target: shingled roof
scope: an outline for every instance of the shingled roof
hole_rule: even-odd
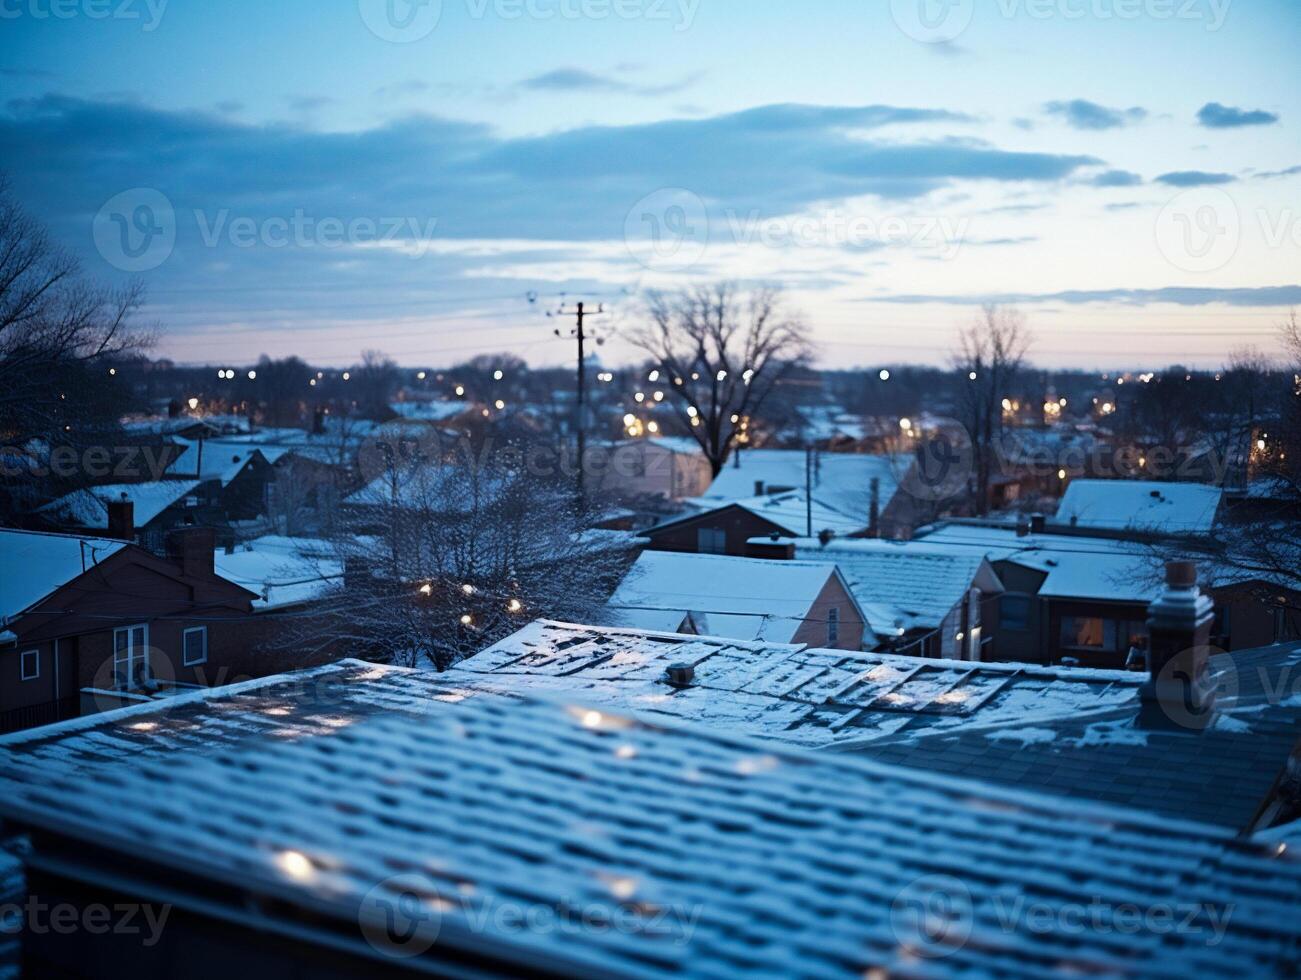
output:
[[[1131,673],[925,659],[895,655],[818,649],[789,645],[538,621],[455,667],[445,677],[461,691],[563,696],[667,721],[700,723],[733,733],[772,738],[809,747],[851,746],[878,740],[916,739],[922,734],[996,725],[1013,721],[1085,717],[1132,702],[1143,679]],[[693,686],[678,691],[662,682],[667,668],[678,663],[694,667]]]
[[[577,704],[483,696],[458,701],[435,675],[350,662],[86,718],[0,740],[0,814],[15,828],[39,826],[45,838],[90,843],[60,875],[93,874],[96,861],[127,858],[135,880],[207,883],[206,900],[257,909],[257,930],[383,958],[382,914],[397,909],[415,925],[385,969],[428,967],[457,956],[481,969],[534,970],[569,976],[728,977],[749,974],[841,977],[873,975],[1049,977],[1063,973],[1184,977],[1277,975],[1293,968],[1301,932],[1301,866],[1276,845],[1132,811],[1003,790],[849,757],[811,754],[695,729],[674,729]],[[542,910],[553,928],[530,928],[528,913]],[[168,887],[182,911],[192,891]],[[222,933],[228,945],[242,938],[233,924]]]

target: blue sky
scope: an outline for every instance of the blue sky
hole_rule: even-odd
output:
[[[1045,365],[1145,368],[1177,360],[1213,367],[1238,345],[1273,346],[1275,326],[1301,298],[1301,91],[1295,83],[1301,6],[1287,0],[548,0],[358,0],[203,3],[175,0],[0,0],[0,154],[16,190],[95,274],[114,280],[138,273],[150,287],[150,316],[165,328],[159,351],[185,361],[244,363],[265,351],[344,365],[375,346],[410,364],[445,364],[479,351],[508,350],[541,364],[570,357],[541,312],[564,295],[607,303],[611,361],[631,356],[617,334],[635,318],[640,290],[719,278],[782,283],[807,318],[825,364],[944,363],[955,333],[985,298],[1018,303],[1037,334],[1033,357]]]

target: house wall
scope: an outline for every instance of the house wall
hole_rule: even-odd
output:
[[[789,537],[784,529],[742,508],[733,506],[711,511],[696,518],[680,521],[662,531],[646,534],[650,550],[692,553],[699,552],[699,530],[704,529],[722,530],[726,535],[726,554],[736,556],[748,556],[747,541],[752,538],[768,536],[774,533]]]
[[[985,623],[986,635],[993,640],[986,648],[985,660],[1000,662],[1046,663],[1047,659],[1045,655],[1047,634],[1046,611],[1043,601],[1038,598],[1038,592],[1046,578],[1046,573],[1013,563],[1000,561],[992,564],[1006,590],[998,599]],[[1002,612],[1003,599],[1009,596],[1029,598],[1029,614],[1025,629],[1010,629],[1005,627]]]
[[[1238,585],[1212,590],[1217,616],[1212,642],[1228,651],[1256,648],[1283,641],[1301,638],[1301,593],[1265,583],[1243,583]]]
[[[614,447],[607,461],[601,485],[606,491],[628,497],[651,495],[677,500],[699,496],[706,492],[712,479],[708,461],[700,454],[677,453],[648,441],[636,441]]]
[[[808,644],[813,647],[857,651],[862,649],[865,624],[849,594],[838,576],[832,575],[806,614],[805,621],[795,634],[791,642]],[[828,623],[831,608],[838,608],[840,621],[838,640],[834,644],[828,642]]]
[[[1049,653],[1049,663],[1059,663],[1064,656],[1078,659],[1080,666],[1107,669],[1124,669],[1128,651],[1124,633],[1131,630],[1146,633],[1147,603],[1128,603],[1049,599],[1045,601],[1047,612],[1046,620],[1047,630],[1044,647]],[[1063,645],[1061,641],[1061,627],[1063,619],[1074,616],[1117,621],[1119,633],[1116,650],[1088,650]]]

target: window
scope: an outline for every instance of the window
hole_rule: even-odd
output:
[[[1000,628],[1009,631],[1024,631],[1029,629],[1032,612],[1032,596],[1018,594],[1007,594],[1001,597],[999,606],[1000,616]]]
[[[838,643],[839,637],[840,615],[840,611],[839,607],[830,607],[827,612],[827,642],[828,646],[833,646]]]
[[[148,629],[147,624],[114,629],[114,676],[116,688],[120,690],[130,690],[139,686],[147,680],[149,675],[148,652]]]
[[[1115,651],[1115,637],[1114,624],[1100,617],[1063,617],[1061,627],[1061,643],[1064,648]]]
[[[718,528],[698,528],[698,552],[704,554],[726,554],[727,548],[727,538],[725,530]]]
[[[21,681],[29,681],[39,678],[40,670],[40,650],[29,650],[22,653],[20,657]]]
[[[183,665],[188,667],[207,663],[207,632],[206,627],[199,627],[185,630],[183,634]]]

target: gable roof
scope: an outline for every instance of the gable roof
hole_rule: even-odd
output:
[[[1133,529],[1168,534],[1205,534],[1211,532],[1223,495],[1223,489],[1205,484],[1123,480],[1077,480],[1070,483],[1060,503],[1056,518],[1057,523],[1118,530]]]
[[[900,542],[877,539],[834,540],[825,545],[806,538],[796,542],[796,555],[802,559],[834,562],[841,571],[857,601],[867,611],[874,630],[880,635],[895,635],[914,628],[937,628],[981,577],[988,592],[1001,592],[1001,585],[983,555],[913,542]]]
[[[257,457],[265,458],[257,447],[241,441],[205,440],[201,443],[180,441],[185,448],[168,469],[170,475],[197,477],[204,480],[218,479],[225,487],[233,480]],[[202,472],[195,472],[201,464]]]
[[[757,639],[783,643],[791,641],[830,579],[839,575],[835,566],[829,563],[770,560],[686,553],[647,551],[638,558],[608,603],[621,625],[663,627],[677,614],[679,624],[691,613],[703,633],[739,639]]]
[[[898,655],[808,648],[798,645],[538,621],[452,668],[445,676],[462,691],[563,697],[662,720],[672,719],[813,748],[847,747],[1037,718],[1074,718],[1130,702],[1143,678],[1123,672],[923,659]],[[681,663],[695,668],[691,687],[677,691],[662,682],[667,667]]]
[[[983,975],[1058,976],[1064,967],[1087,974],[1266,976],[1287,971],[1300,938],[1301,867],[1284,853],[1207,827],[1111,807],[1057,800],[840,756],[815,755],[697,730],[674,729],[570,703],[485,696],[458,701],[430,674],[352,662],[171,699],[0,739],[0,812],[10,824],[95,844],[77,857],[89,877],[101,852],[132,861],[133,875],[236,885],[270,898],[258,908],[257,929],[375,956],[390,970],[466,958],[493,972],[704,978],[749,974],[862,977],[870,968],[939,977]],[[428,959],[397,959],[369,948],[356,933],[380,934],[381,913],[401,899],[418,902],[438,931]],[[1071,909],[1192,909],[1179,927],[1122,929],[1119,914],[1103,928],[1072,928]],[[520,928],[497,911],[589,909],[620,928]],[[917,921],[912,905],[948,898],[949,919]],[[1048,927],[1006,909],[1020,902],[1047,911]]]
[[[124,541],[8,529],[0,529],[0,623],[17,616],[100,562],[129,546]]]
[[[883,455],[832,453],[818,453],[816,458],[812,491],[815,499],[845,515],[863,515],[859,527],[866,526],[870,503],[871,479],[879,479],[879,507],[884,512],[911,460]],[[725,465],[700,500],[713,503],[749,500],[755,496],[756,483],[763,482],[766,493],[806,488],[806,453],[802,450],[749,449],[742,451]]]
[[[791,536],[804,536],[808,532],[809,506],[804,489],[783,493],[759,496],[733,501],[721,502],[705,497],[690,499],[684,502],[697,511],[648,529],[644,534],[653,534],[663,529],[687,523],[732,507],[740,508],[777,526]],[[864,531],[868,525],[868,514],[858,517],[844,514],[813,496],[811,511],[814,536],[825,529],[837,535],[848,535]]]
[[[106,525],[108,504],[124,499],[133,503],[133,518],[136,526],[141,527],[149,523],[178,501],[191,494],[201,485],[198,481],[176,480],[159,480],[142,483],[103,485],[72,492],[40,508],[37,512],[67,523],[90,528],[100,528]]]

